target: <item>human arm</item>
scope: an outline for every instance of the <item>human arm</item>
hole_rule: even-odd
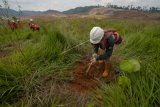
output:
[[[100,55],[96,58],[97,61],[101,60],[105,60],[109,59],[112,54],[114,46],[114,39],[116,39],[112,36],[111,35],[108,39],[108,47],[107,45],[106,50],[104,54]]]
[[[96,59],[98,55],[99,44],[92,44],[93,48],[93,52],[91,62],[94,63],[96,62]]]
[[[93,53],[98,54],[99,44],[92,44],[93,48]]]

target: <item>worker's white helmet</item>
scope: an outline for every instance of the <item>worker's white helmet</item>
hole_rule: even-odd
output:
[[[14,23],[16,21],[12,20],[10,21]]]
[[[33,21],[33,19],[30,19],[30,21]]]
[[[92,44],[96,44],[100,42],[104,35],[104,30],[102,28],[98,27],[93,27],[91,31],[90,32],[90,41]]]

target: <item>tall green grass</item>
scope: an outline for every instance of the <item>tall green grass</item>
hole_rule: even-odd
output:
[[[68,94],[61,94],[65,97],[63,98],[54,93],[48,98],[41,105],[42,99],[34,100],[39,98],[35,96],[39,94],[36,90],[42,87],[41,78],[42,80],[49,75],[53,75],[59,81],[64,81],[69,78],[70,70],[73,66],[76,61],[80,60],[81,57],[86,54],[91,53],[91,46],[89,42],[64,54],[61,54],[65,51],[82,42],[89,40],[89,32],[93,26],[99,26],[105,29],[112,28],[116,29],[120,33],[124,39],[124,42],[115,50],[113,54],[122,58],[123,59],[127,59],[134,58],[139,60],[141,65],[141,70],[138,72],[130,74],[126,74],[121,71],[121,75],[125,75],[130,78],[132,84],[125,88],[120,86],[116,83],[107,84],[102,82],[102,87],[98,90],[96,95],[91,96],[90,100],[88,100],[87,104],[82,101],[82,106],[87,106],[110,107],[129,107],[127,106],[136,107],[158,107],[160,104],[160,85],[159,87],[160,80],[159,65],[160,61],[158,59],[160,55],[160,41],[159,37],[160,23],[159,21],[149,20],[140,20],[138,21],[134,19],[121,20],[119,19],[104,19],[100,20],[96,19],[86,19],[74,18],[72,19],[57,19],[45,21],[43,20],[39,20],[38,23],[42,29],[38,32],[33,32],[28,29],[26,25],[24,29],[18,30],[14,32],[7,30],[0,33],[0,44],[2,49],[6,47],[8,43],[19,43],[19,47],[14,49],[9,56],[4,57],[0,59],[0,86],[2,87],[0,93],[0,102],[4,104],[2,105],[9,104],[17,106],[16,103],[20,104],[25,105],[26,103],[32,106],[36,103],[40,106],[52,106],[56,105],[73,106],[71,101],[70,105],[67,105],[68,101],[64,100]],[[96,98],[97,94],[102,96],[103,100],[101,101]],[[55,86],[54,82],[50,87],[51,88]],[[74,101],[78,101],[78,96],[76,100],[74,96]],[[120,65],[116,65],[117,67]]]
[[[20,45],[24,45],[14,51],[11,55],[6,58],[1,59],[0,67],[1,72],[0,73],[1,79],[0,86],[2,86],[0,100],[0,102],[7,103],[7,102],[12,103],[16,101],[24,94],[26,93],[26,91],[30,92],[35,86],[36,81],[37,77],[32,76],[35,72],[39,72],[36,76],[41,76],[50,72],[57,72],[58,69],[63,69],[60,67],[69,67],[68,65],[72,63],[73,58],[76,58],[76,53],[79,57],[78,52],[75,52],[69,57],[61,53],[72,46],[73,42],[65,37],[58,29],[55,29],[50,31],[48,30],[40,32],[30,33],[36,35],[36,33],[39,37],[38,40],[36,36],[36,38],[32,38],[28,42],[28,39],[24,38],[21,39],[26,42]],[[27,78],[31,78],[30,77],[35,79],[35,80],[31,81],[33,80],[28,81]],[[62,73],[59,78],[64,78],[63,73]],[[19,41],[19,39],[15,39],[15,41]],[[34,40],[37,39],[36,41]],[[73,49],[72,52],[74,51]]]
[[[160,28],[159,24],[155,22],[151,22],[146,24],[145,21],[139,21],[137,24],[136,21],[132,21],[128,23],[127,23],[121,32],[124,32],[124,36],[123,36],[125,40],[123,44],[116,50],[114,54],[116,54],[121,57],[125,59],[130,59],[134,58],[139,60],[141,65],[141,70],[138,72],[130,74],[122,73],[121,74],[121,75],[125,75],[129,77],[131,81],[131,85],[125,88],[122,87],[117,84],[105,85],[103,83],[103,90],[100,90],[99,93],[103,98],[103,102],[99,101],[95,98],[96,101],[99,106],[116,107],[129,107],[127,106],[136,107],[156,107],[160,106],[160,88],[159,83],[160,81],[159,76],[160,78],[159,71],[160,67],[159,66],[160,61],[158,59],[160,56],[160,46],[159,41],[160,43],[160,38],[157,36],[160,35],[158,31]]]

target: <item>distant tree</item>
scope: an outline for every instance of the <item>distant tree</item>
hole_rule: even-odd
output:
[[[146,11],[148,10],[148,7],[147,6],[143,6],[143,10]]]
[[[160,12],[160,9],[156,7],[152,7],[148,10],[151,12]]]
[[[128,10],[129,10],[129,7],[131,6],[123,6],[123,9]]]
[[[131,5],[130,8],[131,10],[133,7],[133,5]]]
[[[147,6],[142,6],[144,7],[138,6],[136,7],[132,5],[124,6],[112,5],[110,2],[109,4],[108,2],[107,7],[111,8],[120,9],[131,10],[144,11],[148,11],[148,8]],[[156,7],[151,7],[149,10],[151,12],[160,12],[160,8]]]
[[[137,10],[141,10],[141,7],[139,6],[138,5]]]

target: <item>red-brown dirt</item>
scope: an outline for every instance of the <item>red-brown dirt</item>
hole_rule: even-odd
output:
[[[114,80],[115,80],[116,74],[115,76],[114,68],[111,66],[110,72],[108,77],[104,78],[102,76],[103,72],[105,68],[105,63],[103,62],[100,63],[98,62],[90,66],[92,67],[90,69],[87,74],[86,71],[89,66],[90,60],[90,59],[91,58],[86,58],[82,60],[76,63],[78,64],[74,67],[73,72],[71,78],[72,76],[72,80],[69,82],[69,86],[72,91],[80,92],[85,93],[89,92],[95,89],[99,86],[100,82],[101,79],[102,81],[102,79],[107,81]]]
[[[34,88],[34,94],[32,93],[33,98],[34,102],[39,102],[40,100],[44,102],[45,102],[49,101],[45,98],[51,97],[55,97],[56,96],[58,98],[67,99],[67,102],[70,103],[70,101],[74,101],[79,104],[79,102],[83,102],[87,103],[88,97],[89,99],[88,95],[95,93],[98,100],[103,100],[102,96],[96,94],[98,93],[94,92],[96,91],[96,88],[98,88],[102,86],[102,82],[113,82],[115,81],[117,76],[118,76],[116,72],[118,71],[117,65],[121,59],[120,58],[113,55],[112,56],[110,60],[111,67],[109,77],[105,78],[102,77],[102,75],[105,65],[105,63],[98,63],[98,62],[92,65],[87,75],[86,72],[86,71],[89,65],[91,56],[90,55],[88,56],[87,54],[87,56],[81,59],[81,61],[76,62],[75,66],[70,71],[71,74],[67,75],[71,78],[70,79],[66,78],[68,79],[61,80],[57,79],[57,75],[56,74],[52,74],[44,78],[43,75],[41,80],[40,78],[39,86]],[[36,72],[30,77],[36,76]],[[24,96],[28,96],[28,94]]]
[[[104,82],[106,83],[115,82],[117,77],[119,73],[118,71],[119,71],[118,67],[116,65],[120,63],[121,58],[113,55],[112,56],[109,64],[111,64],[110,72],[108,77],[104,78],[102,76],[105,66],[105,64],[104,62],[100,63],[98,62],[92,65],[87,74],[86,71],[88,69],[90,61],[91,56],[89,55],[87,55],[79,61],[76,62],[74,67],[70,71],[71,74],[67,75],[71,78],[70,79],[64,80],[58,80],[56,77],[56,75],[50,75],[45,78],[43,77],[41,85],[42,88],[39,88],[42,93],[42,97],[44,95],[48,95],[49,93],[53,93],[53,95],[59,93],[58,95],[66,96],[66,94],[64,93],[76,95],[74,94],[77,93],[77,95],[82,95],[82,97],[86,96],[94,92],[97,88],[101,87]]]

